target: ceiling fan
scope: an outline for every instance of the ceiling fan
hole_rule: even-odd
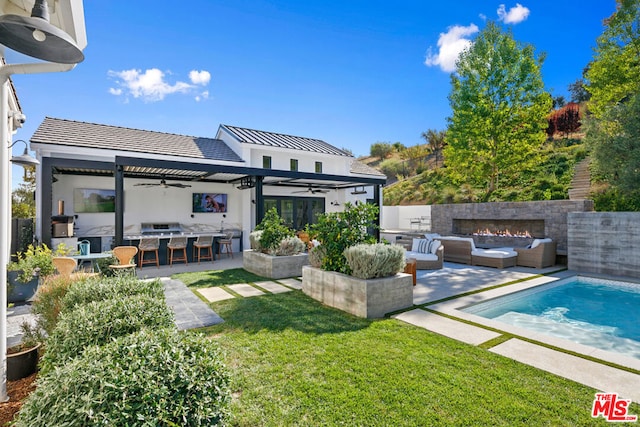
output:
[[[165,179],[163,177],[159,183],[144,183],[134,184],[134,186],[153,187],[158,186],[164,188],[174,187],[179,188],[185,188],[190,187],[192,186],[188,184],[176,183],[167,183]]]
[[[304,193],[308,192],[312,194],[321,193],[327,193],[330,191],[325,189],[313,188],[310,184],[306,190],[296,191],[291,192],[294,193]]]

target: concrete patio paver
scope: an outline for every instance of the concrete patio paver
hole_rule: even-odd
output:
[[[616,392],[622,397],[640,403],[640,375],[635,374],[544,347],[527,342],[519,339],[513,338],[490,349],[490,351],[563,377],[591,387],[604,392]]]
[[[473,345],[478,345],[495,338],[501,335],[501,334],[471,325],[453,320],[446,317],[425,311],[421,309],[414,309],[392,317],[397,319],[445,336]]]
[[[200,288],[196,290],[210,302],[214,302],[226,300],[235,298],[235,296],[226,291],[220,287],[211,287],[207,288]]]
[[[289,287],[297,290],[301,290],[302,288],[302,281],[294,278],[289,278],[285,279],[278,279],[278,283],[279,282]]]
[[[233,285],[228,285],[227,287],[238,294],[244,297],[250,297],[264,295],[266,293],[248,284],[235,284]]]
[[[254,282],[255,285],[270,292],[275,294],[280,293],[288,292],[292,291],[292,289],[272,281],[263,281],[259,282]]]
[[[184,330],[214,325],[225,321],[190,290],[183,282],[167,278],[159,278],[164,286],[165,300],[167,305],[171,308],[174,313],[174,319],[176,326],[179,330]]]

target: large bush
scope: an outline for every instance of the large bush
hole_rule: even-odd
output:
[[[32,313],[36,315],[36,327],[33,332],[38,334],[51,335],[57,323],[59,315],[63,309],[63,301],[71,284],[71,279],[60,276],[50,276],[40,285],[32,304]],[[39,338],[44,339],[44,337]]]
[[[158,280],[142,281],[133,276],[127,275],[121,275],[107,278],[99,277],[87,279],[73,284],[69,289],[63,300],[63,311],[69,311],[77,306],[86,304],[95,301],[99,301],[109,299],[124,299],[133,295],[146,295],[160,299],[164,299],[163,284]]]
[[[202,336],[180,333],[174,330],[144,330],[122,337],[104,346],[92,346],[80,357],[39,379],[38,386],[23,405],[16,422],[16,427],[95,426],[208,426],[224,425],[228,419],[230,402],[229,377],[216,343]]]
[[[259,237],[259,247],[261,251],[272,255],[276,255],[282,241],[287,238],[292,237],[295,235],[294,231],[285,225],[283,219],[279,216],[276,208],[274,207],[267,211],[262,221],[256,226],[255,230],[262,231]]]
[[[368,234],[368,228],[373,227],[378,211],[378,206],[370,204],[353,205],[346,202],[344,211],[320,214],[317,222],[309,227],[311,237],[318,240],[323,247],[324,253],[321,268],[328,271],[335,271],[351,275],[351,270],[344,256],[344,250],[359,243],[376,243],[376,237]]]
[[[146,295],[136,295],[130,297],[97,301],[84,305],[78,306],[72,311],[61,314],[52,335],[46,340],[46,351],[41,362],[41,372],[46,373],[80,355],[88,345],[103,345],[117,337],[130,334],[146,327],[157,328],[171,327],[173,323],[173,316],[163,299],[154,298]]]
[[[377,244],[361,244],[350,247],[345,250],[344,254],[351,271],[351,275],[363,279],[379,278],[393,276],[404,268],[405,262],[405,249],[399,245],[391,245],[379,243]]]

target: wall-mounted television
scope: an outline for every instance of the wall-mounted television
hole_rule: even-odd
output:
[[[111,212],[115,212],[115,190],[107,189],[94,189],[76,188],[74,191],[73,203],[74,207],[74,213],[90,213]]]
[[[227,213],[227,194],[213,193],[192,193],[192,212],[197,213],[208,212]]]

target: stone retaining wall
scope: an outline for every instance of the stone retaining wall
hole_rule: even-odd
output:
[[[584,212],[582,213],[569,213],[568,218],[568,268],[575,271],[628,277],[638,279],[640,275],[640,212]]]
[[[431,231],[446,235],[453,235],[453,219],[483,219],[544,220],[544,237],[549,237],[557,242],[557,250],[559,254],[567,254],[567,215],[571,212],[593,212],[593,201],[589,200],[570,201],[566,200],[555,200],[551,201],[521,202],[500,202],[453,204],[431,205]]]

